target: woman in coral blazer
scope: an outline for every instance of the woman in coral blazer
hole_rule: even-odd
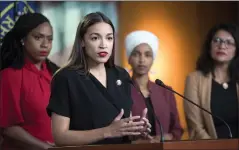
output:
[[[204,45],[202,53],[198,60],[197,65],[197,70],[189,75],[186,80],[185,91],[185,96],[204,108],[216,115],[220,117],[227,122],[231,130],[233,138],[238,138],[238,123],[239,89],[238,85],[239,81],[239,50],[238,52],[239,44],[239,30],[236,25],[226,24],[219,24],[212,28],[208,34],[206,41]],[[224,123],[218,119],[205,112],[193,105],[185,101],[185,110],[187,122],[191,139],[208,139],[227,138],[229,137],[229,133],[228,129]]]

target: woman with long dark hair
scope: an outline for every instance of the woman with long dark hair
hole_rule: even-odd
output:
[[[52,119],[52,129],[56,145],[63,146],[90,144],[118,144],[131,142],[129,136],[144,136],[148,133],[149,127],[148,121],[145,117],[147,109],[142,112],[142,116],[130,116],[132,104],[129,80],[130,78],[128,73],[121,67],[115,66],[114,62],[115,32],[114,27],[110,19],[100,12],[92,13],[85,16],[79,25],[77,31],[75,40],[69,64],[54,75],[52,82],[52,91],[49,105],[47,109]]]
[[[203,46],[202,52],[196,64],[196,71],[190,74],[187,78],[185,88],[185,96],[214,114],[220,117],[227,122],[231,130],[233,139],[239,137],[238,123],[239,119],[238,113],[239,101],[239,29],[237,25],[231,24],[218,24],[210,30]],[[229,133],[228,129],[224,123],[216,118],[185,101],[185,111],[191,139],[208,139],[227,138],[229,137]]]

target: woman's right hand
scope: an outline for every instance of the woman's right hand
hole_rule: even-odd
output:
[[[104,131],[106,131],[104,135],[105,138],[111,138],[127,136],[139,135],[141,134],[140,129],[141,131],[144,127],[145,122],[141,120],[137,121],[134,121],[140,119],[140,116],[133,116],[128,118],[120,119],[122,118],[124,114],[124,110],[122,108],[121,111],[119,114],[109,126],[105,128],[106,130]]]

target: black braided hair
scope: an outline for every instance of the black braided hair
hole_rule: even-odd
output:
[[[39,25],[43,23],[48,22],[50,25],[50,21],[43,15],[39,13],[28,13],[19,17],[14,26],[4,37],[2,41],[2,45],[0,51],[0,71],[6,68],[11,67],[16,69],[20,69],[23,67],[24,63],[24,58],[23,47],[21,41],[24,38],[35,28]],[[48,60],[47,61],[48,70],[49,68],[53,73],[56,68],[52,68],[51,66],[57,66]]]

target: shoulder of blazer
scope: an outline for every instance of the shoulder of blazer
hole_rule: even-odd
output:
[[[204,74],[200,71],[193,71],[195,72],[191,72],[188,76],[188,77],[199,78],[204,76],[206,75],[202,75]]]
[[[172,92],[168,90],[167,89],[162,87],[151,81],[149,81],[149,89],[151,94],[155,94],[162,93],[168,95],[172,94]],[[166,88],[173,89],[171,86],[167,85],[164,86],[168,87]]]
[[[192,79],[199,81],[201,81],[205,79],[211,78],[211,74],[210,73],[206,75],[205,75],[200,71],[193,71],[195,72],[191,72],[187,77],[188,80],[189,78]]]
[[[118,76],[124,78],[122,79],[127,79],[128,78],[129,80],[130,76],[129,73],[123,68],[119,66],[115,66],[115,70],[116,70]]]
[[[195,71],[191,73],[187,76],[186,83],[184,84],[188,85],[186,84],[192,85],[197,87],[199,94],[200,95],[201,95],[206,92],[206,91],[210,89],[210,82],[212,77],[211,73],[210,73],[206,75],[205,75],[200,71]],[[188,86],[187,88],[189,91],[191,87]]]

